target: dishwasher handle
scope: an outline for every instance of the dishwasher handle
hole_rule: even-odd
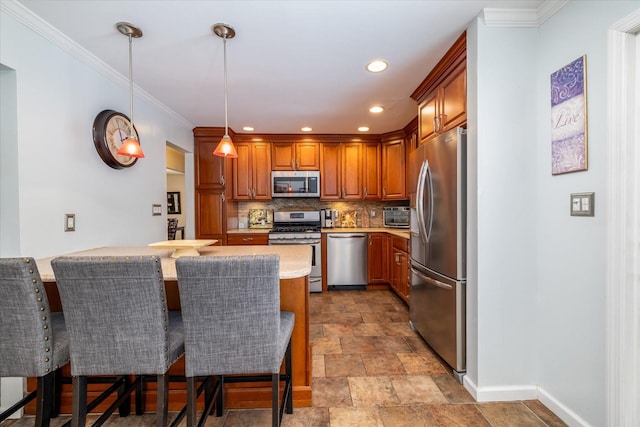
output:
[[[365,234],[332,234],[327,236],[329,237],[327,238],[365,238],[368,236]]]

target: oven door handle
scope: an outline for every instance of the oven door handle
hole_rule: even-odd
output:
[[[307,245],[320,244],[321,242],[320,240],[304,241],[306,242],[296,241],[283,239],[281,240],[269,240],[269,245]]]

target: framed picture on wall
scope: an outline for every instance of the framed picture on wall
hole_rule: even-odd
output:
[[[167,214],[181,214],[180,192],[167,192]]]
[[[586,55],[584,55],[551,74],[550,82],[551,86],[551,133],[552,155],[552,175],[587,170],[587,111],[586,76]]]

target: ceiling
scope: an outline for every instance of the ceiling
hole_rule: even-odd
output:
[[[19,0],[22,4],[115,70],[128,77],[128,40],[115,29],[116,22],[124,21],[132,23],[143,31],[143,37],[133,40],[134,83],[194,126],[224,126],[223,41],[212,33],[211,25],[221,22],[233,26],[238,34],[227,42],[229,127],[241,134],[243,126],[253,126],[256,133],[300,133],[301,126],[310,126],[314,133],[356,134],[358,126],[368,126],[374,135],[403,128],[416,114],[416,104],[409,96],[468,25],[485,8],[539,8],[543,1],[514,0],[430,1],[180,1]],[[384,73],[375,74],[366,71],[365,66],[371,59],[385,59],[390,65]],[[373,105],[383,105],[385,112],[374,115],[367,110]]]

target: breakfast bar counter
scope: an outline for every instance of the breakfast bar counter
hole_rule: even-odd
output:
[[[295,323],[292,337],[293,391],[294,407],[311,406],[312,359],[309,335],[309,278],[312,251],[310,246],[291,245],[261,246],[209,246],[197,249],[202,256],[231,256],[276,254],[280,256],[280,298],[281,310],[295,312]],[[175,259],[171,258],[172,250],[146,247],[104,247],[61,255],[64,256],[127,256],[156,255],[161,257],[162,267],[169,310],[180,310],[180,303],[175,265]],[[271,407],[271,383],[234,383],[225,385],[225,407],[237,408]],[[60,300],[50,262],[54,257],[35,260],[44,284],[52,311],[62,311]],[[184,382],[172,382],[170,386],[169,407],[170,411],[180,411],[186,403],[186,388]],[[70,384],[65,384],[62,397],[62,413],[71,413],[71,404],[72,390]],[[146,401],[147,411],[155,412],[155,383],[151,382],[147,388]],[[168,371],[171,375],[184,376],[184,356]],[[35,389],[36,383],[35,378],[29,378],[28,383],[28,390]],[[70,376],[70,369],[68,365],[63,369],[63,375]],[[105,409],[108,404],[104,403],[97,408],[98,412]],[[35,405],[27,408],[28,413],[34,413]]]

